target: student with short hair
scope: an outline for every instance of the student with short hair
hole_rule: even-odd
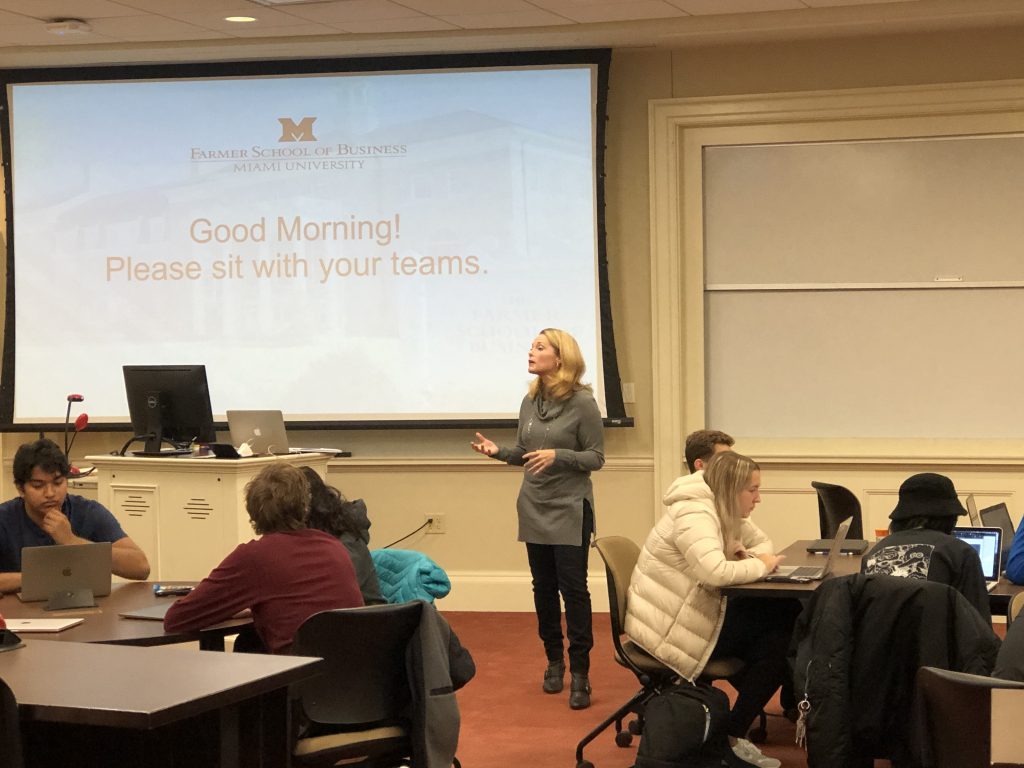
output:
[[[704,469],[714,454],[731,449],[735,442],[734,438],[721,431],[704,429],[693,432],[686,438],[684,451],[686,464],[691,474]]]
[[[976,608],[986,622],[991,622],[991,614],[984,576],[979,556],[973,547],[951,535],[959,516],[968,514],[959,501],[954,485],[948,477],[933,473],[919,473],[905,480],[899,490],[899,501],[890,515],[889,535],[877,542],[862,559],[861,569],[864,573],[898,576],[940,582],[954,587]]]
[[[134,541],[128,537],[112,513],[97,501],[68,493],[67,478],[70,472],[70,464],[65,454],[53,441],[43,438],[19,447],[13,460],[13,477],[19,496],[0,505],[0,592],[12,592],[21,589],[22,547],[84,544],[92,542],[111,542],[112,574],[123,578],[143,580],[149,576],[150,568],[146,555]]]
[[[245,504],[254,530],[261,538],[238,545],[191,593],[175,602],[165,615],[164,626],[168,632],[198,630],[229,619],[242,610],[251,609],[254,627],[265,648],[272,653],[286,653],[290,648],[295,632],[308,617],[320,611],[363,606],[363,602],[352,563],[345,548],[334,536],[306,526],[311,497],[309,484],[301,469],[279,461],[266,467],[245,487]]]

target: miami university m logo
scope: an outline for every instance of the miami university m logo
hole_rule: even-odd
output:
[[[282,133],[278,141],[283,142],[313,141],[317,140],[313,133],[313,124],[317,118],[315,117],[305,117],[298,123],[294,122],[291,118],[283,118],[277,118],[282,127]]]

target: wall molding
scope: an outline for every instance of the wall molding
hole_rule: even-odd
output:
[[[470,472],[506,472],[510,469],[509,465],[496,460],[470,456],[465,458],[459,457],[384,457],[331,459],[328,463],[329,471],[343,472],[347,470],[393,472],[439,472],[447,471]],[[654,457],[627,457],[625,458],[608,458],[600,472],[625,472],[650,471],[654,466]]]

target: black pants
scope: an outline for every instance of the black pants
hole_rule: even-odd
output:
[[[780,686],[792,677],[786,658],[794,624],[802,606],[798,600],[742,598],[738,597],[728,599],[723,626],[711,658],[729,657],[742,659],[747,667],[734,683],[739,695],[730,713],[729,735],[741,738],[745,736],[755,718],[769,701]]]
[[[526,544],[532,578],[535,608],[538,620],[538,632],[544,646],[548,661],[558,661],[563,659],[563,640],[559,594],[564,602],[567,634],[569,642],[568,652],[570,672],[580,674],[589,674],[589,653],[593,645],[591,597],[587,585],[587,572],[590,541],[593,530],[593,513],[589,503],[585,499],[581,545],[562,545]]]

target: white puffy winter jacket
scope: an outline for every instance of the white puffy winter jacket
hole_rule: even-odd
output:
[[[725,599],[719,587],[756,581],[766,576],[766,565],[758,558],[731,560],[726,557],[719,518],[715,510],[713,493],[704,481],[702,471],[676,479],[662,499],[668,509],[652,530],[644,545],[633,573],[627,599],[625,631],[629,638],[686,679],[692,680],[699,676],[715,647],[725,614]],[[772,554],[772,545],[766,534],[746,518],[740,533],[743,547],[752,554]]]

